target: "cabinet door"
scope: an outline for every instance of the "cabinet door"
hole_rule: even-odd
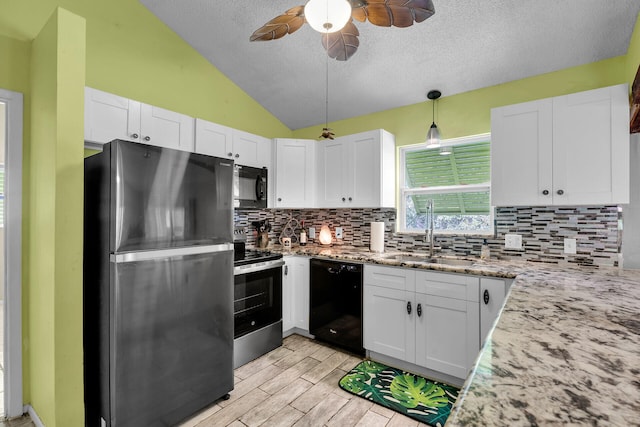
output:
[[[480,281],[480,331],[481,347],[483,346],[488,334],[499,315],[505,298],[506,290],[506,286],[504,281],[499,279],[481,278]]]
[[[193,152],[194,148],[194,118],[185,115],[146,104],[141,104],[141,142],[162,147],[178,149]]]
[[[416,293],[416,310],[421,312],[416,321],[416,364],[460,378],[465,378],[472,367],[479,350],[479,310],[477,302],[440,297]]]
[[[283,139],[275,139],[276,159],[276,168],[275,208],[309,208],[314,207],[315,167],[315,141],[309,140]]]
[[[548,205],[552,203],[553,188],[552,183],[552,102],[550,98],[536,101],[496,108],[491,110],[491,202],[492,206]]]
[[[349,186],[345,181],[345,177],[348,161],[349,151],[344,138],[337,139],[318,142],[318,206],[327,208],[350,207],[351,201],[347,197],[353,198],[347,194]]]
[[[380,193],[381,191],[381,167],[380,132],[376,131],[365,134],[356,135],[348,141],[348,155],[349,163],[346,171],[347,175],[345,181],[347,186],[346,193],[349,207],[360,208],[377,208],[381,207]]]
[[[270,168],[271,164],[271,140],[260,136],[237,130],[233,130],[233,153],[234,161],[238,164],[260,168],[265,167]]]
[[[228,158],[233,158],[233,148],[232,135],[233,129],[228,127],[200,119],[195,119],[195,152],[202,154],[219,157]]]
[[[305,331],[309,330],[309,310],[310,262],[310,257],[294,257],[293,268],[293,301],[294,307],[293,314],[294,326]]]
[[[400,290],[368,285],[365,282],[364,289],[363,325],[364,331],[364,347],[368,350],[406,361],[415,364],[415,308],[414,293]]]
[[[628,92],[627,85],[619,85],[553,98],[553,181],[554,204],[559,205],[629,203],[629,163]]]
[[[98,144],[103,144],[109,142],[114,139],[119,139],[140,142],[140,103],[126,98],[91,88],[85,86],[85,133],[84,137],[85,141]]]
[[[294,316],[294,305],[293,301],[294,297],[293,292],[294,292],[293,279],[293,269],[294,257],[290,256],[285,256],[283,259],[285,263],[282,269],[282,328],[284,333],[295,327]]]

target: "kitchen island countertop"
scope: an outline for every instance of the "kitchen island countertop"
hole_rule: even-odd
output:
[[[472,373],[468,376],[446,426],[579,425],[640,426],[640,271],[588,266],[562,266],[551,264],[495,260],[477,261],[468,266],[411,262],[394,259],[392,254],[374,254],[365,248],[305,246],[282,252],[286,254],[311,256],[360,262],[507,278],[515,278],[500,316],[477,359]]]

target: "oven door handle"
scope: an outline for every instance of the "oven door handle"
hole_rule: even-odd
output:
[[[234,267],[234,275],[238,275],[245,274],[262,271],[270,269],[279,268],[285,264],[285,260],[271,260],[273,261],[268,261],[250,264]]]

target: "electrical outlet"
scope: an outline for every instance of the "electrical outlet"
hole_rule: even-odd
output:
[[[564,241],[564,253],[567,254],[576,254],[577,250],[577,246],[576,239],[569,238],[565,238]]]
[[[342,239],[343,237],[343,231],[342,227],[336,227],[335,230],[335,235],[336,239]]]
[[[517,234],[506,234],[505,237],[505,249],[518,249],[518,250],[522,249],[522,236]]]
[[[309,227],[308,231],[308,235],[309,239],[314,239],[316,238],[315,229],[314,227]]]

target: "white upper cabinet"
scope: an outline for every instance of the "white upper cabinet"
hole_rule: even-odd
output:
[[[85,141],[95,146],[99,146],[114,139],[121,139],[145,143],[158,146],[193,151],[194,147],[194,119],[188,116],[91,88],[85,86]]]
[[[316,141],[312,140],[286,139],[275,139],[275,196],[272,206],[279,208],[314,208],[315,192],[315,147]]]
[[[200,119],[196,119],[195,123],[195,152],[208,155],[233,159],[238,164],[248,166],[261,168],[263,167],[270,168],[271,164],[271,140],[263,137],[204,120]]]
[[[391,207],[395,206],[395,140],[393,135],[380,129],[318,142],[318,184],[317,201],[318,207],[329,208],[370,208]]]
[[[628,87],[624,84],[594,90],[493,109],[491,113],[492,127],[492,206],[547,205],[621,204],[629,202],[629,168]]]

